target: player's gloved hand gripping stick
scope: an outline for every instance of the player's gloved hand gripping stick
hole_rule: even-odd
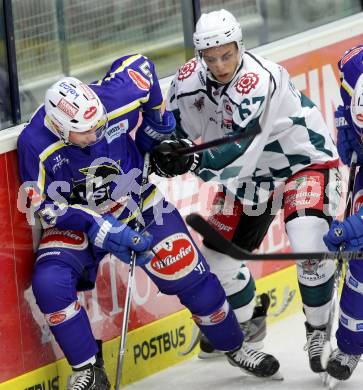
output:
[[[209,149],[238,141],[242,139],[251,138],[257,135],[261,132],[260,126],[256,126],[243,132],[240,132],[200,144],[196,146],[190,139],[171,139],[162,141],[159,145],[154,148],[151,154],[151,161],[153,170],[158,176],[170,178],[176,176],[189,172],[197,172],[202,162],[202,152]]]

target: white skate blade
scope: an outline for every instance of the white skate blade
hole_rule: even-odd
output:
[[[247,376],[253,378],[254,378],[257,380],[269,380],[280,381],[284,380],[284,378],[280,372],[281,371],[278,371],[274,374],[271,376],[265,377],[261,377],[254,375],[250,372],[239,367],[242,372]]]
[[[275,381],[280,381],[284,380],[284,378],[280,371],[277,371],[275,374],[270,377],[268,377],[268,379],[277,380]]]
[[[209,353],[202,351],[201,350],[198,354],[198,358],[203,360],[208,359],[213,359],[223,357],[225,357],[224,353],[220,351],[216,350],[214,351]]]
[[[329,390],[333,390],[334,389],[338,386],[341,381],[337,379],[332,377],[329,375],[327,375],[328,379],[327,377],[327,385],[329,389]]]
[[[326,386],[328,385],[328,374],[326,372],[323,372],[319,373],[319,375],[323,385]]]
[[[218,350],[214,350],[213,352],[205,352],[201,350],[200,351],[197,356],[198,356],[199,359],[212,359],[222,357],[226,356],[224,354],[224,353]],[[263,341],[260,341],[256,342],[246,342],[250,347],[258,351],[262,349],[264,346],[264,345]]]

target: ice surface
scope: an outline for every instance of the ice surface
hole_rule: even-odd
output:
[[[303,314],[297,314],[269,326],[265,344],[264,351],[275,355],[280,362],[280,371],[284,377],[284,381],[273,381],[246,376],[242,371],[230,365],[224,357],[207,360],[202,360],[195,358],[170,368],[126,387],[127,390],[214,390],[220,389],[237,390],[260,390],[264,389],[279,390],[318,390],[327,389],[322,383],[318,374],[314,374],[309,368],[307,352],[303,350],[306,340],[305,335],[304,318]],[[363,387],[363,363],[360,363],[349,380],[340,384],[335,390],[355,390]]]

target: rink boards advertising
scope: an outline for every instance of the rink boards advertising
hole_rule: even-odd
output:
[[[49,390],[64,389],[70,369],[53,339],[43,317],[38,309],[30,286],[31,274],[34,260],[32,231],[28,226],[24,215],[16,209],[18,185],[16,150],[4,151],[0,156],[0,175],[1,197],[0,220],[2,225],[0,231],[2,245],[0,249],[1,263],[0,281],[2,288],[0,330],[0,390]],[[136,273],[136,283],[132,304],[123,379],[123,383],[130,383],[193,356],[198,350],[190,347],[195,334],[195,329],[189,312],[181,306],[177,299],[160,294],[153,283],[138,269]],[[338,73],[336,63],[346,49],[363,42],[363,27],[359,21],[363,14],[357,15],[257,49],[257,53],[280,63],[288,69],[296,86],[312,99],[320,107],[335,138],[334,118],[333,113],[340,101]],[[104,351],[106,366],[111,382],[114,382],[126,284],[128,269],[126,265],[108,256],[101,263],[96,288],[91,292],[80,294],[80,301],[87,310],[96,337],[105,340]],[[271,313],[278,314],[287,296],[291,296],[298,288],[295,268],[292,262],[250,262],[251,270],[256,278],[259,294],[266,291],[271,299]],[[210,186],[200,183],[191,176],[184,176],[160,183],[162,189],[184,216],[192,212],[206,213],[206,204],[211,201],[213,190]],[[275,219],[261,248],[261,252],[290,251],[280,214]],[[279,320],[299,309],[301,303],[296,292],[291,303],[283,313],[269,320]]]

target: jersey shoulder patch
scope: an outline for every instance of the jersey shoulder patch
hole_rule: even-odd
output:
[[[194,58],[192,59],[186,63],[179,69],[177,79],[179,80],[183,80],[188,78],[197,70],[198,61]]]
[[[259,84],[260,77],[258,73],[252,72],[247,72],[242,75],[237,81],[234,86],[235,90],[239,93],[244,95],[249,93],[252,89],[256,89],[258,82]]]

